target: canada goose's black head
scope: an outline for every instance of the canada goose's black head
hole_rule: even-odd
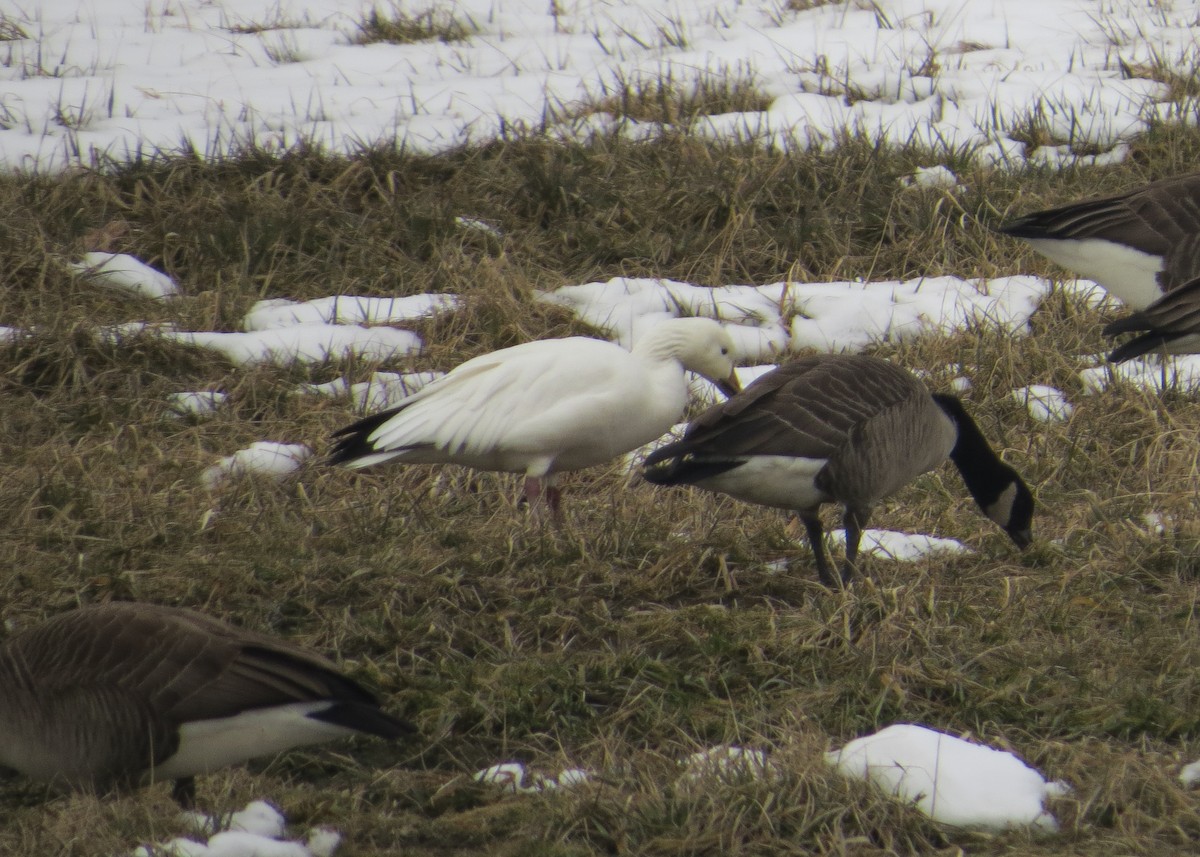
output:
[[[1015,470],[1001,460],[984,437],[976,424],[957,397],[945,394],[934,394],[933,399],[956,426],[957,439],[949,456],[958,469],[969,491],[985,515],[1006,531],[1016,545],[1023,550],[1032,543],[1032,524],[1035,502],[1031,491]]]
[[[1011,482],[1001,490],[993,501],[984,506],[983,498],[977,498],[986,516],[1004,529],[1015,544],[1024,551],[1033,541],[1032,524],[1035,502],[1031,491],[1019,476],[1013,470]]]

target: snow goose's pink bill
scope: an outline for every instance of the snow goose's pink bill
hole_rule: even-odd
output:
[[[645,333],[630,351],[610,342],[582,337],[540,340],[486,354],[467,361],[394,407],[338,430],[329,463],[361,468],[393,459],[407,463],[455,463],[483,470],[525,473],[525,495],[532,506],[544,490],[548,507],[557,517],[560,497],[555,482],[556,474],[600,464],[658,438],[680,419],[689,400],[685,369],[710,379],[728,395],[738,392],[732,338],[718,322],[704,318],[668,319]]]

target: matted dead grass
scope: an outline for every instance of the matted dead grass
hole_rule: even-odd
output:
[[[199,480],[204,467],[257,439],[305,442],[324,453],[329,432],[353,418],[347,402],[293,395],[295,385],[378,369],[445,369],[470,356],[531,339],[589,331],[562,311],[533,302],[534,291],[620,275],[664,276],[708,284],[1055,271],[988,227],[1014,213],[1183,171],[1200,151],[1195,131],[1163,127],[1138,144],[1128,164],[1110,170],[1004,173],[957,164],[964,190],[901,189],[898,178],[935,160],[927,153],[850,145],[835,153],[786,155],[674,136],[651,144],[599,138],[588,146],[517,140],[433,159],[372,150],[348,161],[308,152],[275,159],[255,152],[215,166],[182,159],[54,178],[0,179],[0,323],[35,330],[36,337],[0,348],[0,499],[1,611],[14,626],[84,603],[120,598],[191,606],[328,651],[422,729],[407,746],[363,741],[289,754],[203,779],[201,801],[222,810],[268,795],[298,827],[333,822],[348,836],[343,854],[1154,854],[1200,852],[1200,801],[1174,778],[1196,756],[1200,663],[1194,628],[1200,527],[1195,521],[1200,404],[1183,393],[1158,397],[1123,387],[1083,396],[1078,355],[1105,349],[1098,330],[1107,318],[1064,291],[1050,295],[1024,337],[988,329],[877,347],[940,387],[960,373],[974,381],[966,399],[984,430],[1037,491],[1036,545],[1023,555],[976,512],[950,468],[926,475],[878,508],[876,525],[961,539],[974,553],[907,564],[874,560],[851,592],[825,592],[781,514],[688,490],[653,490],[614,464],[567,478],[568,530],[541,528],[515,502],[516,478],[413,466],[353,475],[311,462],[288,482],[242,479],[210,492]],[[827,770],[820,754],[852,737],[900,720],[924,723],[1008,747],[1076,790],[1055,804],[1064,832],[1049,840],[950,832]],[[433,292],[461,295],[464,309],[414,326],[428,342],[424,354],[398,365],[239,369],[212,355],[136,336],[114,343],[96,329],[137,319],[232,331],[256,299]],[[55,797],[19,781],[0,789],[0,853],[113,854],[177,833],[164,788],[116,798]],[[172,303],[123,299],[72,279],[63,262],[99,242],[164,268],[185,292]],[[680,782],[678,760],[725,742],[769,750],[779,773],[770,781]],[[599,773],[590,786],[534,796],[509,797],[469,781],[472,771],[513,758],[547,773],[578,765]],[[1066,423],[1038,424],[1008,393],[1031,382],[1058,385],[1078,407]],[[207,421],[171,417],[165,396],[189,389],[225,389],[229,404]],[[499,232],[464,228],[458,218],[484,220]]]

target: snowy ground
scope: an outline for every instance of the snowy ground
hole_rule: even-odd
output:
[[[754,135],[775,146],[825,145],[845,132],[977,152],[982,159],[1008,161],[1026,157],[1012,134],[1040,116],[1059,144],[1088,144],[1101,150],[1101,159],[1122,157],[1121,143],[1145,128],[1147,117],[1173,113],[1165,84],[1153,80],[1154,68],[1189,69],[1195,64],[1195,3],[1153,4],[1126,0],[894,0],[836,2],[792,12],[784,0],[627,0],[445,0],[432,4],[360,0],[11,0],[2,16],[26,38],[0,42],[0,167],[51,171],[99,153],[120,160],[135,152],[188,146],[202,154],[217,154],[240,142],[278,148],[304,140],[342,151],[393,139],[412,150],[430,152],[487,140],[507,130],[551,127],[570,136],[613,121],[598,108],[607,96],[640,83],[667,80],[685,89],[701,81],[741,81],[761,94],[767,109],[713,116],[700,131],[714,136]],[[415,15],[433,6],[436,22],[457,24],[465,40],[356,45],[369,10]],[[1028,156],[1053,163],[1069,155],[1050,145]]]
[[[1087,144],[1090,162],[1114,162],[1152,117],[1175,116],[1163,73],[1195,68],[1200,4],[1078,0],[849,0],[792,12],[782,0],[628,0],[439,0],[436,18],[465,28],[466,39],[397,45],[356,43],[370,8],[393,15],[407,4],[351,0],[8,0],[0,18],[0,170],[41,173],[183,147],[211,157],[249,143],[273,150],[304,142],[347,153],[384,141],[431,154],[491,139],[511,129],[539,129],[574,138],[602,128],[644,137],[655,126],[621,121],[603,109],[607,96],[661,80],[686,91],[702,84],[738,82],[762,95],[761,111],[707,116],[694,131],[713,137],[751,137],[773,147],[827,146],[848,133],[900,144],[915,141],[999,163],[1061,163],[1074,159],[1067,144]],[[682,310],[727,321],[748,365],[775,363],[796,347],[858,350],[873,342],[988,322],[1020,336],[1050,284],[1027,276],[979,282],[943,276],[904,282],[772,283],[709,289],[683,283],[626,279],[571,285],[547,295],[627,344],[647,325]],[[276,300],[258,305],[235,333],[146,327],[135,315],[111,336],[156,335],[219,351],[235,362],[322,360],[331,354],[404,355],[423,347],[405,320],[455,309],[454,297],[432,295],[393,301],[340,295],[302,304]],[[877,770],[905,770],[933,752],[943,766],[1000,764],[996,781],[1016,782],[1014,802],[956,789],[942,800],[969,824],[1054,826],[1040,803],[1050,791],[1040,776],[1013,758],[986,757],[984,748],[903,727],[879,763],[866,755],[885,744],[851,745],[829,760],[851,775],[867,775],[931,813],[938,780],[905,785],[879,776]],[[87,254],[77,270],[100,286],[169,302],[179,289],[169,278],[130,259]],[[236,451],[197,477],[217,490],[224,479],[254,469],[281,475],[298,466],[312,450],[279,440]],[[1101,389],[1115,377],[1147,385],[1200,385],[1200,357],[1164,368],[1137,360],[1114,371],[1097,354],[1084,374],[1089,389]],[[382,408],[430,378],[382,373],[367,384],[305,387],[297,395],[347,395],[364,411]],[[1012,392],[1037,420],[1070,420],[1071,406],[1058,390],[1037,385]],[[196,416],[221,407],[222,391],[179,391],[170,403],[177,412]],[[881,534],[878,549],[898,559],[931,549],[927,535]],[[1017,138],[1035,120],[1048,128],[1054,143],[1027,153]],[[937,163],[911,178],[912,183],[953,185],[955,177]],[[722,755],[761,770],[765,763],[739,751]],[[0,326],[0,342],[37,334]],[[525,782],[524,774],[504,768],[487,776]]]

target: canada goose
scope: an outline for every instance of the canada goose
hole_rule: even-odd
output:
[[[999,459],[957,397],[932,393],[910,373],[882,359],[859,355],[824,354],[800,358],[763,375],[741,393],[710,408],[689,424],[683,439],[655,451],[646,460],[645,479],[658,485],[692,484],[749,502],[795,511],[804,523],[822,583],[837,585],[825,548],[819,506],[834,501],[843,505],[847,552],[841,583],[853,576],[860,539],[873,505],[950,456],[985,515],[1002,527],[1020,548],[1030,544],[1034,501],[1028,488],[1015,471]]]
[[[1028,214],[999,228],[1003,233],[1024,239],[1035,249],[1058,264],[1095,281],[1135,310],[1144,309],[1162,296],[1200,276],[1200,172],[1158,180],[1120,195],[1080,201]]]
[[[1109,356],[1110,361],[1117,363],[1160,349],[1173,354],[1200,353],[1200,278],[1174,289],[1144,309],[1111,323],[1104,328],[1103,333],[1111,337],[1136,331],[1139,335],[1114,350]]]
[[[0,650],[0,765],[60,787],[101,791],[173,779],[175,800],[187,807],[194,802],[196,775],[293,747],[361,733],[392,739],[413,731],[411,726],[381,710],[375,698],[326,659],[289,643],[238,628],[189,610],[139,603],[109,603],[64,613],[9,638]]]
[[[713,381],[729,395],[737,391],[732,339],[719,323],[707,318],[680,318],[663,321],[644,334],[630,351],[608,341],[582,337],[541,340],[507,348],[468,360],[390,409],[338,430],[329,462],[358,469],[391,459],[418,464],[453,463],[484,470],[525,473],[525,495],[532,507],[544,490],[546,503],[557,518],[560,494],[555,485],[556,474],[600,464],[658,438],[682,416],[689,397],[684,370],[691,370]]]

